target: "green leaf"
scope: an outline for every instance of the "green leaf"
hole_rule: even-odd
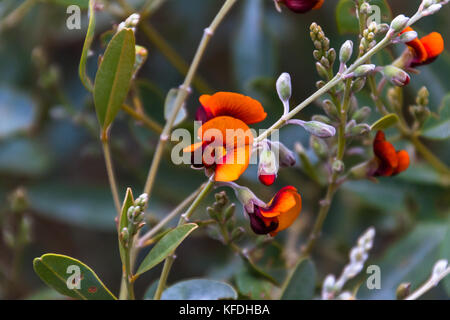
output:
[[[316,270],[313,262],[309,259],[305,259],[298,262],[290,276],[283,290],[281,298],[283,300],[308,300],[313,298],[315,289],[316,279]]]
[[[382,130],[384,130],[390,127],[395,125],[399,120],[398,116],[395,114],[391,113],[381,118],[374,123],[373,123],[371,127],[371,131]]]
[[[127,188],[125,197],[124,201],[122,205],[120,216],[118,229],[119,241],[119,248],[122,264],[125,265],[125,249],[122,243],[122,241],[120,241],[120,234],[123,229],[123,228],[127,227],[128,223],[128,218],[127,216],[128,210],[134,203],[133,193],[132,192],[130,188]]]
[[[176,98],[179,92],[179,89],[173,88],[171,89],[170,89],[167,95],[165,100],[164,111],[164,116],[166,120],[169,120],[173,111],[175,107],[175,104]],[[185,107],[185,103],[184,102],[182,106],[180,109],[177,114],[177,115],[173,124],[175,126],[183,121],[187,116],[187,112]]]
[[[55,254],[44,254],[43,256],[34,259],[33,264],[34,269],[38,276],[50,287],[62,294],[72,298],[86,300],[115,300],[116,298],[106,287],[91,268],[79,261],[73,258],[67,256]],[[76,286],[76,269],[79,268],[80,274],[79,290]],[[74,285],[74,288],[69,288],[70,283]]]
[[[417,225],[417,227],[389,248],[381,259],[372,263],[379,266],[382,273],[381,278],[381,290],[370,290],[363,284],[358,293],[358,298],[367,299],[387,299],[385,300],[395,299],[395,295],[396,289],[401,282],[411,282],[413,291],[419,287],[430,275],[435,262],[442,258],[440,254],[440,247],[449,228],[445,222],[440,224],[436,223],[425,223]]]
[[[355,2],[352,0],[340,0],[336,8],[336,18],[338,30],[340,34],[350,33],[355,34],[359,33],[359,25],[358,20],[356,14]],[[388,3],[386,0],[372,0],[370,4],[380,9],[381,19],[383,21],[388,21],[392,20],[392,12]],[[368,15],[369,19],[373,16],[374,18],[377,13],[376,9],[372,9],[372,13]]]
[[[423,185],[438,185],[446,187],[450,185],[450,179],[445,175],[439,174],[434,168],[427,164],[419,164],[414,164],[414,167],[410,168],[398,176],[399,179],[416,184]]]
[[[161,299],[164,300],[225,300],[237,299],[237,292],[228,284],[223,282],[205,279],[194,279],[180,282],[166,289],[163,293]]]
[[[449,138],[450,136],[450,120],[447,120],[436,126],[428,129],[422,133],[422,136],[429,139],[436,140],[445,140]]]
[[[263,299],[270,299],[270,293],[273,287],[273,286],[270,282],[263,279],[246,267],[245,266],[236,276],[236,282],[237,288],[241,294],[256,300]]]
[[[189,223],[180,226],[176,228],[168,233],[156,244],[145,258],[139,267],[136,275],[139,275],[149,270],[154,267],[168,257],[183,241],[188,235],[198,227],[198,225],[194,223]]]
[[[96,76],[94,87],[94,99],[98,120],[104,131],[110,126],[121,107],[128,93],[132,76],[135,59],[135,38],[132,29],[124,29],[115,35],[108,45]]]
[[[91,80],[86,73],[86,69],[88,54],[94,38],[95,26],[96,22],[95,21],[95,8],[94,10],[95,0],[89,0],[89,23],[87,32],[83,47],[82,54],[80,61],[79,68],[79,76],[83,84],[88,91],[93,92],[94,88],[93,84]]]

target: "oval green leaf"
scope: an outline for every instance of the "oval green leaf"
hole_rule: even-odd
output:
[[[44,254],[43,256],[34,259],[33,264],[34,269],[38,276],[50,287],[64,295],[75,299],[90,300],[115,300],[116,298],[106,287],[91,268],[78,260],[67,256],[55,254]],[[77,284],[76,274],[79,269],[80,275],[79,287]]]
[[[226,300],[237,299],[237,292],[228,284],[223,282],[205,279],[191,279],[193,280],[182,281],[166,289],[163,293],[161,299],[164,300]]]
[[[83,84],[88,91],[93,92],[94,88],[93,84],[91,80],[88,76],[86,72],[86,68],[88,56],[88,54],[94,38],[95,26],[95,8],[94,10],[95,0],[89,0],[89,23],[87,32],[83,47],[82,54],[80,61],[79,68],[79,76]]]
[[[171,89],[170,89],[166,97],[164,108],[164,116],[167,121],[169,120],[175,107],[175,102],[179,92],[179,89],[173,88]],[[185,103],[183,103],[182,107],[181,107],[176,116],[175,120],[173,124],[175,126],[183,121],[187,116],[187,112],[185,107]]]
[[[308,300],[313,298],[315,289],[316,279],[316,271],[315,267],[313,263],[310,259],[302,259],[295,267],[295,268],[289,277],[283,289],[281,300]]]
[[[425,138],[433,140],[447,140],[450,136],[450,94],[447,94],[443,99],[439,108],[439,118],[435,119],[431,117],[425,123],[423,131],[421,135]]]
[[[390,127],[395,125],[399,120],[398,116],[395,114],[391,113],[381,118],[374,123],[372,125],[370,129],[372,130],[370,131],[384,130]]]
[[[128,93],[132,76],[135,60],[135,38],[132,29],[123,29],[114,36],[108,45],[96,76],[94,87],[94,101],[98,120],[104,131],[110,126],[121,107]]]
[[[168,257],[183,241],[188,235],[198,227],[198,225],[194,223],[189,223],[180,226],[176,228],[168,233],[156,244],[145,258],[139,267],[136,275],[139,275],[151,269]]]

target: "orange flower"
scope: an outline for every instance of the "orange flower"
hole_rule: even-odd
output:
[[[253,212],[246,211],[250,218],[251,229],[257,234],[269,234],[274,237],[279,232],[289,227],[295,220],[301,212],[302,204],[301,196],[293,186],[286,186],[279,191],[267,205],[266,208],[255,203],[253,206]]]
[[[324,0],[275,0],[279,3],[282,3],[292,11],[298,13],[305,13],[311,10],[313,10],[321,8],[323,4]]]
[[[373,148],[376,159],[378,163],[378,167],[373,175],[376,176],[392,176],[396,175],[401,172],[406,170],[409,166],[410,160],[408,153],[404,150],[396,151],[393,145],[389,142],[385,140],[385,135],[383,131],[378,131],[373,144]]]
[[[414,67],[428,64],[436,60],[439,55],[444,51],[444,41],[440,33],[436,32],[433,32],[425,36],[420,39],[417,38],[411,41],[406,43],[413,52],[415,57],[411,63],[411,66]],[[402,31],[402,33],[411,31],[415,31],[410,27],[409,27]]]
[[[192,153],[192,159],[201,161],[192,161],[193,165],[208,168],[213,168],[215,172],[215,180],[224,182],[237,180],[248,166],[252,149],[253,136],[247,124],[253,124],[261,121],[265,119],[267,115],[262,106],[258,101],[246,96],[237,93],[225,92],[219,92],[212,95],[203,95],[199,98],[201,105],[196,112],[196,120],[204,122],[198,132],[198,136],[202,141],[186,148],[182,151]],[[200,159],[195,159],[196,154],[200,154]]]

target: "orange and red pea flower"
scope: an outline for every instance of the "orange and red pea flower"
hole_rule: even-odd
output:
[[[212,95],[202,95],[199,100],[201,104],[196,114],[196,120],[201,121],[203,124],[199,130],[198,135],[201,141],[182,150],[185,152],[190,152],[193,157],[197,151],[200,151],[202,163],[191,162],[196,166],[201,166],[214,169],[214,180],[224,182],[237,180],[240,176],[248,167],[252,150],[253,136],[248,125],[263,121],[267,115],[262,106],[258,101],[247,96],[241,94],[229,92],[219,92]],[[208,154],[214,159],[205,159],[204,154]],[[233,132],[233,136],[227,137],[229,132]]]
[[[411,41],[406,43],[411,50],[412,50],[414,54],[414,58],[411,63],[411,67],[415,67],[428,64],[436,60],[439,55],[444,51],[444,42],[443,38],[441,34],[437,32],[433,32],[419,39],[417,38]],[[403,33],[411,31],[415,31],[410,27],[409,27],[402,31]]]
[[[373,149],[378,165],[378,166],[373,175],[376,176],[383,176],[387,177],[396,175],[404,171],[408,168],[410,163],[410,159],[408,153],[404,150],[396,151],[393,145],[385,139],[385,135],[383,131],[378,131],[374,140],[373,145]]]
[[[287,186],[278,191],[278,192],[267,205],[267,207],[262,207],[255,204],[252,212],[247,212],[250,219],[250,225],[253,231],[257,234],[269,234],[274,237],[279,232],[291,226],[301,212],[302,206],[302,199],[296,188],[292,186]]]

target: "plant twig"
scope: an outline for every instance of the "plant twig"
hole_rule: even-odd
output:
[[[111,154],[109,144],[109,139],[107,131],[103,131],[101,135],[101,139],[106,167],[112,194],[117,212],[118,216],[120,213],[121,207],[120,203],[118,190],[114,170]]]

